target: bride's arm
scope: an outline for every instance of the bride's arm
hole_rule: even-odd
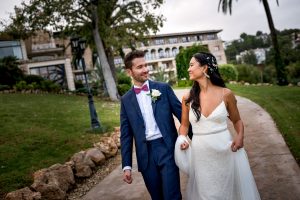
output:
[[[186,137],[188,135],[190,123],[189,122],[189,108],[190,110],[189,104],[186,104],[186,101],[188,97],[188,94],[187,94],[183,96],[182,101],[182,111],[181,120],[181,124],[179,128],[179,135],[182,135]],[[188,142],[185,142],[181,144],[181,149],[184,150],[188,148],[189,146]]]
[[[231,144],[232,151],[237,151],[238,149],[243,147],[244,133],[244,126],[242,121],[240,117],[239,111],[237,107],[237,101],[233,93],[229,90],[228,91],[227,95],[226,93],[226,98],[227,110],[229,114],[229,118],[232,122],[234,126],[235,130],[237,134],[234,138],[232,145]]]
[[[186,104],[187,96],[188,95],[184,95],[182,99],[182,111],[181,120],[181,124],[179,128],[179,134],[182,135],[187,136],[189,128],[189,104]]]

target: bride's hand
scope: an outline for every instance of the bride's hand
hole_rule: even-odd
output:
[[[236,135],[234,139],[231,146],[232,151],[235,152],[241,148],[243,147],[243,136],[241,135]]]
[[[189,148],[189,143],[185,142],[180,145],[181,150],[187,150],[185,149]]]

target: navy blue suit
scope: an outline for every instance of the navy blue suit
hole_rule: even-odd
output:
[[[122,166],[132,166],[132,159],[133,141],[135,141],[136,153],[138,169],[142,174],[147,188],[153,200],[161,200],[159,199],[172,200],[181,199],[179,175],[179,171],[174,160],[174,148],[177,137],[178,136],[174,121],[173,114],[180,120],[181,118],[181,104],[175,95],[171,87],[165,83],[155,82],[149,80],[149,85],[150,89],[156,89],[161,92],[161,96],[154,102],[152,101],[153,114],[158,127],[163,137],[152,142],[146,141],[145,128],[143,117],[133,88],[124,95],[121,99],[121,112],[120,116],[121,126],[121,144]]]

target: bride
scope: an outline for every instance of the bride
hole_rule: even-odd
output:
[[[231,90],[227,89],[219,73],[216,59],[212,54],[201,52],[194,55],[190,61],[190,65],[188,70],[190,79],[194,81],[192,88],[188,94],[184,95],[182,103],[182,114],[181,125],[179,129],[180,135],[176,143],[175,156],[176,162],[181,169],[189,174],[189,178],[187,188],[187,200],[256,200],[260,198],[249,164],[245,150],[243,149],[244,127],[236,103],[236,99]],[[227,117],[231,120],[235,128],[236,134],[233,139],[227,127]],[[186,138],[188,131],[189,123],[191,123],[193,132],[193,138],[192,142]],[[188,168],[182,158],[186,153],[190,153]]]

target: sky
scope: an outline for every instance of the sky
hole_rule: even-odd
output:
[[[218,13],[218,4],[219,0],[164,0],[165,2],[159,10],[155,11],[160,14],[163,14],[166,19],[164,26],[159,33],[170,33],[194,31],[198,31],[222,29],[223,30],[219,35],[223,41],[229,41],[240,37],[241,33],[245,33],[253,35],[259,30],[265,33],[270,33],[267,20],[263,5],[259,0],[243,0],[233,1],[232,15],[227,14],[225,15],[220,11]],[[279,0],[279,5],[278,7],[275,0],[268,0],[276,29],[282,30],[285,29],[296,28],[300,29],[300,0]],[[20,5],[22,0],[0,0],[0,19],[7,19],[9,15],[8,13],[14,11],[13,9],[15,5]]]

